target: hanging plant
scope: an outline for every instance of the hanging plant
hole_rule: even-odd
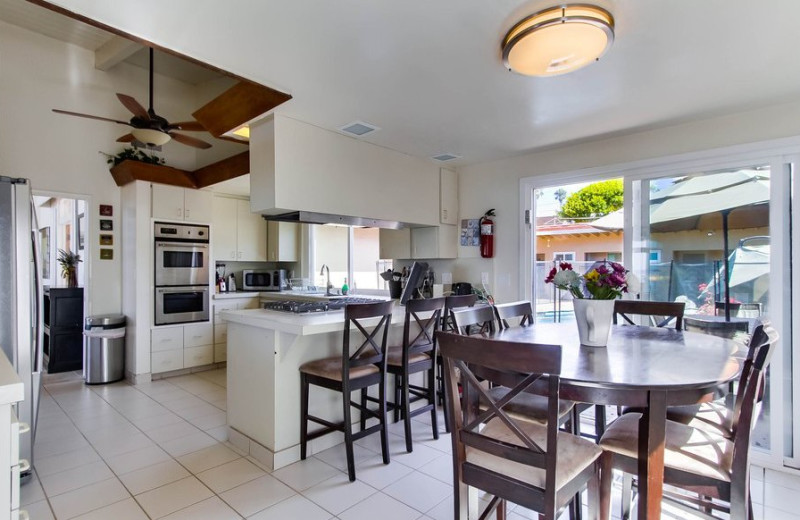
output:
[[[107,158],[107,163],[113,166],[115,166],[126,160],[131,160],[151,164],[164,165],[166,160],[153,154],[148,154],[141,150],[133,147],[128,147],[115,155],[107,154],[103,152],[99,152]]]

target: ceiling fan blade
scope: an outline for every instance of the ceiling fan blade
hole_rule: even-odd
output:
[[[133,97],[120,93],[116,94],[122,104],[132,113],[136,116],[141,118],[149,121],[150,117],[146,109],[137,101]]]
[[[131,126],[129,122],[112,119],[103,117],[74,112],[64,110],[56,109],[52,109],[53,112],[68,115],[98,120],[110,122]]]
[[[183,144],[194,147],[202,149],[207,149],[211,147],[211,144],[199,139],[185,135],[176,133],[169,133],[170,136],[176,141]]]
[[[130,133],[128,133],[118,138],[116,141],[126,143],[135,141],[136,139],[134,135]]]
[[[172,123],[168,125],[168,130],[194,131],[207,131],[205,127],[200,123],[196,121],[185,121],[183,122]]]

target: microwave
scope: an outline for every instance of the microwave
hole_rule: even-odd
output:
[[[288,288],[287,270],[283,269],[276,270],[243,270],[243,284],[242,289],[246,291],[280,291]]]
[[[160,325],[209,321],[210,314],[209,309],[209,286],[160,287],[155,288],[155,325]]]

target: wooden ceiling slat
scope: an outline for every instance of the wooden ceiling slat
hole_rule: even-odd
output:
[[[250,169],[250,163],[249,150],[238,154],[196,170],[192,174],[198,188],[205,187],[249,173]]]
[[[273,109],[279,105],[291,99],[290,95],[256,84],[248,82],[240,82],[235,85],[193,113],[193,117],[202,124],[213,135],[217,137]]]

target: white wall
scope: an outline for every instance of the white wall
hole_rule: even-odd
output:
[[[88,312],[95,314],[121,311],[121,223],[120,191],[109,173],[105,158],[99,152],[118,153],[124,146],[114,141],[130,127],[52,113],[51,108],[57,108],[124,120],[131,118],[115,96],[116,91],[132,95],[143,104],[147,104],[147,70],[121,63],[106,73],[94,69],[94,52],[0,22],[0,174],[30,178],[35,191],[85,198],[89,204],[87,215],[93,258],[88,259],[90,284]],[[212,85],[195,93],[192,86],[156,74],[154,104],[157,112],[174,121],[191,119],[191,113],[199,106],[195,100],[208,97],[220,85]],[[224,147],[239,151],[244,150],[243,146],[214,140],[211,151],[200,151],[175,143],[165,145],[163,155],[169,165],[187,169],[216,160]],[[99,204],[111,204],[114,208],[114,261],[98,259]],[[203,139],[210,134],[192,133]]]
[[[715,118],[608,139],[574,145],[459,169],[459,218],[476,218],[489,208],[497,208],[495,244],[496,258],[469,260],[469,271],[462,275],[473,280],[480,277],[479,271],[491,271],[492,289],[498,301],[512,301],[525,295],[518,275],[523,254],[520,248],[520,230],[522,223],[519,191],[521,178],[625,163],[741,144],[800,135],[800,101]]]

